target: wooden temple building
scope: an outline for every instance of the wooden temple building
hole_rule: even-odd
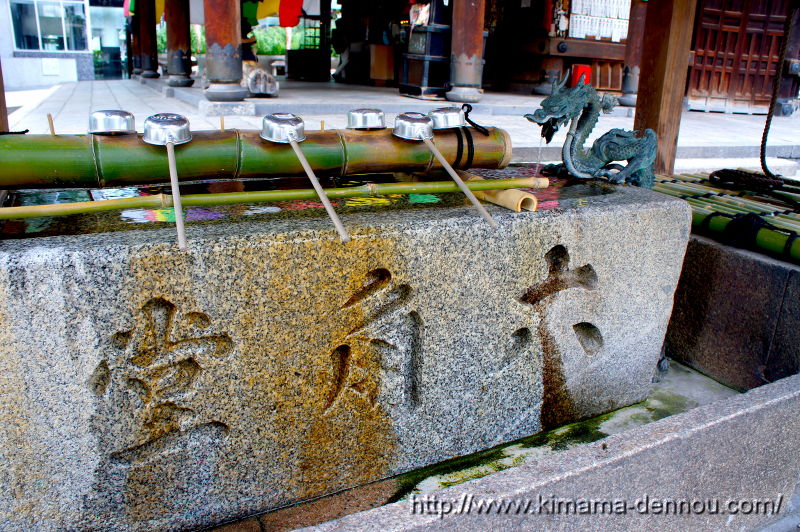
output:
[[[598,90],[618,93],[623,105],[638,105],[636,128],[653,127],[660,136],[662,149],[672,153],[681,109],[766,113],[775,76],[783,77],[776,114],[791,114],[798,108],[797,97],[800,86],[800,24],[795,24],[789,36],[783,34],[790,0],[379,0],[372,2],[341,0],[338,20],[332,21],[332,0],[320,0],[313,16],[301,0],[274,1],[282,25],[291,26],[310,18],[319,31],[312,46],[287,51],[288,78],[328,82],[331,71],[331,47],[342,57],[335,79],[342,82],[396,86],[408,96],[478,102],[483,90],[546,94],[553,81],[572,71],[574,83],[583,72]],[[253,57],[250,18],[244,15],[245,5],[254,0],[163,0],[167,35],[167,82],[174,86],[192,85],[192,52],[190,44],[190,21],[198,18],[192,11],[201,7],[204,14],[206,47],[204,71],[209,83],[205,96],[211,101],[237,101],[249,96],[242,84],[242,61]],[[156,31],[156,0],[132,0],[128,45],[130,73],[146,77],[159,77]],[[780,47],[787,44],[785,69],[777,68]]]
[[[420,97],[432,96],[467,101],[477,101],[479,89],[546,94],[552,82],[569,70],[587,73],[596,89],[627,94],[622,103],[634,106],[643,55],[667,44],[647,36],[647,12],[662,9],[660,0],[435,0],[413,3],[403,0],[381,0],[377,2],[341,1],[341,17],[335,23],[332,39],[331,0],[322,0],[315,18],[320,32],[314,48],[289,53],[288,73],[298,79],[328,80],[331,43],[348,63],[337,80],[353,83],[400,85],[401,92]],[[688,34],[686,83],[680,86],[691,110],[740,112],[766,112],[783,35],[784,21],[790,0],[694,0],[681,9],[682,2],[670,2],[672,11],[683,9],[680,22]],[[206,93],[210,100],[241,100],[247,94],[239,85],[242,58],[248,56],[247,42],[248,24],[242,22],[242,0],[203,0],[207,44],[206,69],[211,85]],[[167,26],[169,84],[190,84],[189,0],[165,0],[165,18]],[[132,71],[145,77],[157,75],[155,0],[136,0],[131,27]],[[785,77],[781,97],[784,103],[796,98],[799,86],[800,32],[793,32],[787,53],[793,67],[779,74]],[[280,7],[281,24],[296,24],[305,14],[302,3],[282,0]],[[780,106],[777,114],[793,112],[792,105]],[[297,12],[296,18],[286,15],[292,8]]]

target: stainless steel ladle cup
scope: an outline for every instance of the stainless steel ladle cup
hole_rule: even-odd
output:
[[[105,135],[131,134],[136,133],[135,122],[134,116],[129,112],[122,110],[99,110],[91,113],[89,119],[88,133],[92,134]]]
[[[347,117],[347,129],[366,130],[371,130],[384,129],[386,126],[385,119],[385,115],[383,111],[379,109],[367,108],[349,110]]]
[[[447,107],[430,110],[427,115],[433,120],[433,127],[435,130],[444,129],[452,129],[466,126],[466,120],[464,110],[459,107]]]

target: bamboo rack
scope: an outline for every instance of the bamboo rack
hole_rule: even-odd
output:
[[[732,190],[719,187],[709,181],[707,174],[684,174],[673,176],[657,176],[653,190],[684,199],[692,207],[693,227],[712,236],[720,236],[725,234],[734,216],[752,214],[758,216],[771,227],[759,228],[755,234],[754,245],[757,249],[800,264],[800,238],[792,236],[800,233],[800,212],[790,203],[781,201],[781,197],[791,200],[800,201],[800,187],[789,185],[774,193],[780,197],[776,197],[751,191]]]
[[[0,220],[60,216],[137,208],[172,208],[172,196],[167,194],[108,200],[31,206],[8,207],[0,209]],[[314,189],[294,189],[289,190],[257,191],[185,195],[181,196],[183,206],[213,206],[248,203],[306,200],[314,200],[318,198]],[[405,195],[412,194],[454,193],[460,191],[459,187],[451,181],[428,182],[371,183],[360,186],[324,189],[330,199],[397,194]],[[535,178],[517,178],[471,181],[466,184],[472,190],[495,190],[532,187],[541,188]]]

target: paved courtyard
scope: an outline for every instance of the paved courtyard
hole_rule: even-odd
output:
[[[145,118],[157,112],[175,112],[187,116],[194,130],[219,128],[219,118],[204,116],[195,105],[188,103],[202,98],[201,89],[189,89],[182,99],[163,96],[159,85],[148,86],[133,80],[70,82],[48,89],[7,93],[8,106],[20,107],[9,116],[12,130],[29,129],[31,133],[48,133],[47,113],[52,114],[57,133],[86,133],[89,112],[100,109],[126,109],[134,114],[140,131]],[[318,129],[324,121],[325,128],[343,128],[346,122],[345,109],[365,106],[385,108],[390,125],[397,111],[422,111],[447,104],[403,97],[393,88],[365,87],[332,83],[310,83],[282,81],[280,97],[272,99],[258,99],[258,108],[267,112],[293,111],[304,117],[308,129]],[[761,115],[740,115],[713,113],[683,112],[676,170],[687,171],[725,166],[758,167],[758,151],[765,117]],[[513,94],[487,93],[471,117],[480,124],[502,127],[510,133],[514,147],[514,160],[543,161],[558,159],[565,132],[563,127],[549,146],[541,146],[539,130],[522,116],[538,107],[541,97]],[[782,160],[770,160],[779,172],[794,176],[797,163],[789,159],[800,159],[800,117],[775,117],[769,140],[769,154]],[[590,140],[612,128],[633,128],[632,110],[620,108],[611,116],[602,116]],[[260,128],[260,116],[225,116],[226,128]]]

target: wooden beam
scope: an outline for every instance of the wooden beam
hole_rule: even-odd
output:
[[[646,20],[648,2],[641,0],[632,0],[629,15],[629,27],[625,52],[625,65],[631,67],[639,67],[642,53],[642,49]]]
[[[634,126],[636,130],[653,129],[658,137],[658,151],[654,169],[656,173],[672,174],[674,168],[675,156],[688,68],[688,62],[695,17],[697,0],[656,0],[648,3],[641,59],[641,73]]]
[[[578,39],[551,38],[539,39],[524,47],[525,53],[538,54],[547,54],[556,57],[572,57],[611,60],[623,60],[625,57],[626,45],[621,43],[614,43],[606,41],[594,41]]]

